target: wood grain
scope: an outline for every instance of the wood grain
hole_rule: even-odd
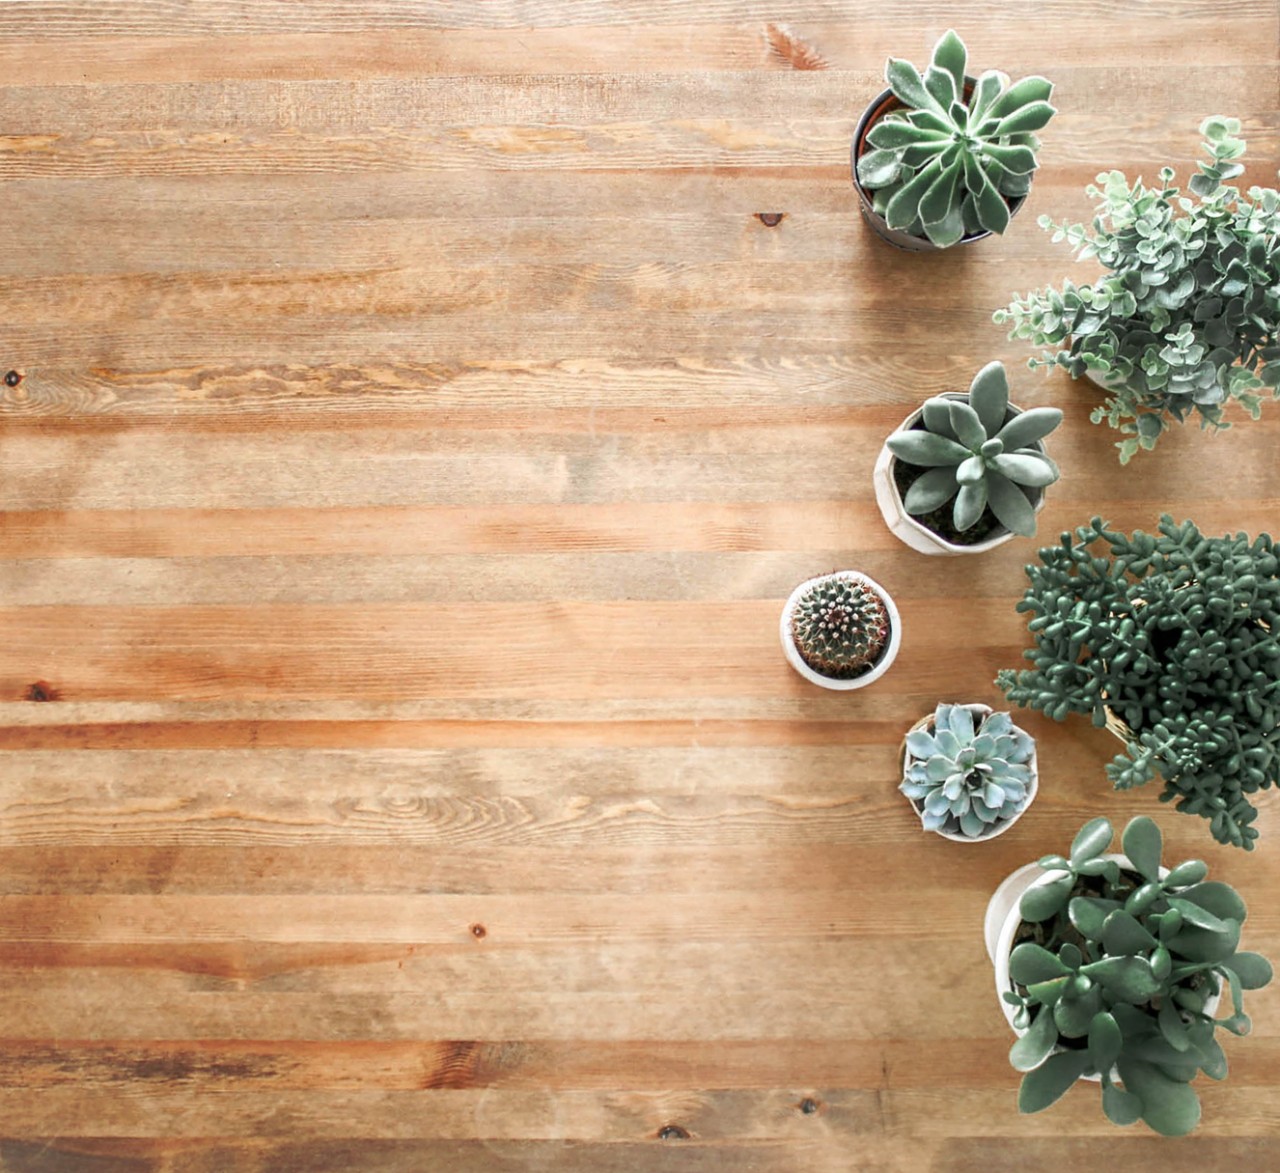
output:
[[[1044,537],[1096,515],[1149,528],[1165,509],[1214,531],[1275,529],[1280,408],[1219,437],[1181,431],[1123,470],[1084,387],[1022,369],[1028,354],[989,321],[1011,294],[1077,272],[1034,219],[1088,219],[1084,185],[1103,169],[1192,169],[1200,119],[1218,111],[1244,120],[1250,181],[1268,182],[1280,144],[1280,7],[1274,0],[907,3],[613,0],[183,0],[25,0],[0,6],[0,193],[0,531],[0,1169],[22,1173],[561,1171],[565,1173],[989,1173],[1108,1160],[1139,1172],[1269,1167],[1279,1131],[1280,993],[1253,997],[1254,1037],[1229,1046],[1231,1080],[1203,1088],[1204,1125],[1183,1143],[1111,1128],[1083,1087],[1044,1116],[1021,1118],[979,922],[994,884],[1104,811],[1116,822],[1157,809],[1153,792],[1112,793],[1102,770],[1116,746],[1083,723],[1024,718],[1040,741],[1041,796],[1016,830],[978,850],[924,837],[894,786],[902,731],[939,699],[998,701],[994,671],[1018,664],[1025,541],[958,565],[912,554],[880,522],[868,475],[884,435],[924,396],[960,386],[987,360],[1006,360],[1020,404],[1064,407],[1053,448],[1065,471],[1041,518]],[[948,23],[964,34],[976,65],[1053,77],[1059,105],[1028,210],[1003,238],[935,257],[894,253],[860,223],[848,176],[848,139],[890,53],[919,61]],[[841,565],[890,585],[905,618],[900,662],[865,693],[820,696],[786,667],[776,643],[777,608],[797,580]],[[1266,801],[1252,857],[1213,844],[1197,821],[1162,814],[1170,855],[1202,856],[1250,899],[1249,947],[1280,956],[1278,807]]]

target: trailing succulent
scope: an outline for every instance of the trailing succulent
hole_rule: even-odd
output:
[[[957,532],[971,528],[989,507],[998,522],[1014,533],[1030,537],[1036,531],[1034,505],[1041,489],[1060,478],[1057,466],[1036,444],[1061,423],[1063,413],[1057,408],[1033,408],[1008,418],[1008,381],[1003,363],[993,362],[982,368],[972,380],[967,401],[937,397],[924,402],[919,426],[897,432],[886,443],[897,459],[928,470],[911,483],[902,505],[913,516],[929,513],[954,499],[952,520]]]
[[[1152,189],[1115,171],[1102,174],[1085,191],[1098,202],[1091,231],[1079,224],[1054,225],[1046,216],[1039,221],[1057,241],[1066,240],[1080,259],[1097,256],[1108,275],[1080,287],[1069,281],[1019,297],[994,315],[995,322],[1011,326],[1010,336],[1058,350],[1031,361],[1031,366],[1062,366],[1075,378],[1089,372],[1107,385],[1107,400],[1092,413],[1093,423],[1106,422],[1121,432],[1120,459],[1124,464],[1140,449],[1151,449],[1170,424],[1198,414],[1202,428],[1228,428],[1223,406],[1235,399],[1256,419],[1260,411],[1260,388],[1280,395],[1280,195],[1274,188],[1250,187],[1247,199],[1225,182],[1243,173],[1239,119],[1212,116],[1199,127],[1209,159],[1189,181],[1190,199],[1172,185],[1173,169],[1164,168]]]
[[[1025,1031],[1010,1050],[1010,1063],[1024,1074],[1019,1095],[1020,1111],[1036,1113],[1058,1100],[1081,1075],[1100,1075],[1103,1111],[1112,1122],[1124,1126],[1142,1119],[1159,1134],[1184,1135],[1198,1124],[1201,1104],[1190,1082],[1201,1072],[1218,1081],[1227,1075],[1227,1060],[1214,1034],[1219,1026],[1236,1035],[1248,1034],[1252,1024],[1243,1011],[1242,990],[1265,987],[1273,977],[1271,964],[1258,954],[1237,952],[1246,906],[1230,885],[1206,880],[1207,866],[1200,860],[1185,861],[1161,876],[1162,835],[1154,821],[1140,816],[1129,823],[1121,837],[1127,865],[1102,857],[1113,838],[1112,824],[1100,817],[1086,824],[1074,839],[1069,858],[1051,855],[1038,861],[1052,878],[1025,891],[1019,907],[1023,925],[1008,961],[1013,988],[1002,995],[1015,1008],[1014,1027]],[[1215,1020],[1211,1003],[1226,982],[1230,986],[1233,1014]]]
[[[887,608],[879,593],[858,576],[851,573],[838,573],[817,579],[795,602],[790,621],[791,636],[801,657],[816,673],[835,679],[849,679],[862,674],[879,658],[889,640],[890,620]]]
[[[1030,763],[1035,747],[1033,739],[1014,725],[1009,713],[990,713],[975,727],[974,712],[961,704],[938,704],[930,728],[913,730],[906,737],[908,763],[900,790],[919,806],[925,830],[952,832],[974,837],[1019,813],[1027,803],[1031,781]]]
[[[1044,128],[1056,111],[1048,102],[1053,85],[1042,77],[1029,77],[1009,86],[1007,78],[993,70],[982,73],[970,87],[966,83],[967,49],[955,30],[948,30],[933,49],[932,59],[923,76],[909,61],[889,59],[885,79],[905,110],[889,112],[866,133],[868,148],[857,161],[857,180],[873,195],[873,207],[891,227],[928,240],[942,248],[984,231],[1003,234],[1011,218],[1008,201],[1027,196],[1040,144],[1033,132]]]
[[[1098,518],[1038,552],[1042,563],[1025,568],[1031,584],[1016,609],[1032,616],[1028,624],[1036,645],[1022,654],[1034,667],[1000,672],[996,680],[1011,702],[1041,710],[1057,721],[1072,712],[1092,714],[1095,726],[1108,726],[1126,738],[1125,748],[1106,769],[1116,789],[1127,789],[1163,777],[1162,801],[1173,801],[1179,811],[1208,819],[1215,840],[1251,850],[1258,833],[1251,825],[1257,813],[1248,796],[1280,783],[1280,560],[1270,535],[1205,537],[1190,520],[1178,526],[1166,514],[1156,534],[1116,532]]]

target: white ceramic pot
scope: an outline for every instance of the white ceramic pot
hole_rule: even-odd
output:
[[[789,596],[782,610],[779,627],[780,638],[786,659],[793,669],[809,682],[827,689],[845,691],[864,687],[879,679],[890,667],[897,655],[901,644],[901,619],[893,599],[882,586],[867,576],[855,571],[841,571],[834,574],[816,576],[801,583]],[[839,679],[823,676],[808,665],[800,655],[791,634],[791,618],[797,601],[804,591],[815,583],[831,578],[847,576],[856,578],[876,592],[884,603],[889,619],[889,639],[878,660],[864,674],[848,679]]]
[[[941,829],[931,832],[954,842],[965,843],[985,842],[995,838],[1009,830],[1024,814],[1038,793],[1038,764],[1037,751],[1033,748],[1029,764],[1031,779],[1026,800],[1016,813],[1003,821],[992,825],[978,836],[970,836]],[[961,706],[975,715],[975,726],[992,713],[991,706],[979,703],[972,703]],[[932,713],[922,718],[908,732],[927,729],[934,719]],[[904,738],[903,751],[903,775],[905,779],[908,768],[914,759],[906,747]],[[915,801],[908,799],[917,814],[923,819],[923,810]]]
[[[984,920],[984,938],[988,954],[994,966],[997,1000],[1006,1019],[1014,1033],[1020,1036],[1027,1032],[1012,1025],[1016,1009],[1003,999],[1003,993],[1014,989],[1008,966],[1014,939],[1022,922],[1019,905],[1023,894],[1032,887],[1043,885],[1064,873],[1041,868],[1038,863],[1031,863],[1013,872],[999,885],[989,901]],[[1124,854],[1108,853],[1101,858],[1116,861],[1122,868],[1132,869],[1130,862]],[[1205,1004],[1205,1013],[1211,1015],[1216,1012],[1221,997],[1220,993]],[[1100,1075],[1081,1075],[1084,1080],[1100,1082]],[[1161,867],[1159,873],[1161,878],[1167,877],[1169,869]]]
[[[907,513],[893,476],[893,467],[897,459],[885,442],[881,449],[873,470],[873,485],[878,506],[889,530],[908,546],[924,554],[950,556],[981,553],[1002,545],[1017,535],[1005,530],[981,542],[968,545],[955,544],[940,536]],[[910,430],[923,412],[923,403],[895,429],[894,436]],[[938,397],[968,402],[968,393],[948,392]],[[1033,510],[1038,513],[1044,506],[1045,493],[1042,489]],[[1021,414],[1022,409],[1010,403],[1012,414]],[[1043,443],[1037,442],[1033,447],[1043,452]]]

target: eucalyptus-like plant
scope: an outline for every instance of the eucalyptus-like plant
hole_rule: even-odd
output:
[[[1243,990],[1262,988],[1273,978],[1272,965],[1259,954],[1237,951],[1247,906],[1230,885],[1206,880],[1207,866],[1200,860],[1186,861],[1165,872],[1161,866],[1162,840],[1158,825],[1144,816],[1131,820],[1121,838],[1126,861],[1104,858],[1114,830],[1104,817],[1092,820],[1077,834],[1068,857],[1048,855],[1038,862],[1052,878],[1024,892],[1019,909],[1023,923],[1008,961],[1012,988],[1001,995],[1015,1008],[1014,1027],[1025,1032],[1011,1047],[1010,1062],[1023,1076],[1019,1096],[1020,1111],[1037,1112],[1056,1102],[1083,1074],[1100,1076],[1103,1111],[1114,1124],[1127,1125],[1142,1119],[1157,1133],[1182,1136],[1197,1126],[1202,1109],[1191,1083],[1200,1071],[1218,1081],[1227,1075],[1227,1060],[1215,1036],[1218,1026],[1236,1035],[1246,1035],[1252,1026],[1243,1009]],[[1234,1013],[1215,1020],[1213,1002],[1228,984]]]
[[[1202,429],[1225,429],[1224,406],[1234,400],[1257,419],[1263,388],[1280,395],[1280,194],[1273,188],[1250,187],[1247,199],[1226,182],[1242,174],[1245,149],[1238,119],[1211,116],[1200,127],[1208,157],[1189,182],[1190,197],[1172,185],[1174,170],[1164,167],[1152,189],[1115,171],[1101,174],[1085,191],[1098,202],[1091,231],[1082,225],[1039,220],[1056,241],[1066,240],[1079,259],[1097,257],[1108,275],[1085,286],[1067,282],[1019,297],[994,315],[995,322],[1010,325],[1010,336],[1058,350],[1031,361],[1031,366],[1063,366],[1074,378],[1088,373],[1107,386],[1107,400],[1092,412],[1093,423],[1106,422],[1123,435],[1117,446],[1124,464],[1140,449],[1151,449],[1170,424],[1198,415]]]
[[[1059,468],[1036,444],[1060,424],[1063,412],[1055,408],[1036,408],[1020,412],[1008,420],[1008,381],[1003,363],[993,361],[978,372],[970,386],[967,401],[937,397],[924,402],[919,426],[899,431],[887,439],[887,446],[899,460],[928,470],[911,483],[902,505],[913,517],[929,513],[954,500],[951,521],[961,533],[976,524],[988,506],[998,522],[1014,533],[1030,537],[1036,530],[1034,506],[1039,490],[1059,479]]]
[[[1037,163],[1038,140],[1033,132],[1042,129],[1057,111],[1048,103],[1053,84],[1035,75],[1009,86],[1007,77],[994,71],[983,72],[969,88],[966,77],[967,49],[955,30],[948,30],[933,49],[932,59],[923,76],[909,61],[890,58],[884,74],[892,91],[906,109],[887,114],[866,133],[869,148],[857,161],[857,179],[873,195],[873,207],[892,228],[926,238],[939,247],[952,246],[965,236],[983,232],[1004,233],[1010,219],[1009,201],[1027,196]]]
[[[1280,783],[1280,552],[1269,535],[1206,537],[1190,520],[1178,526],[1166,514],[1156,534],[1115,532],[1098,518],[1039,551],[1040,563],[1025,567],[1030,585],[1016,609],[1029,615],[1034,647],[1023,653],[1033,667],[1000,672],[996,680],[1011,702],[1038,709],[1059,722],[1072,712],[1091,714],[1095,725],[1109,728],[1127,743],[1106,769],[1116,789],[1127,789],[1163,777],[1162,801],[1174,802],[1178,811],[1204,817],[1217,841],[1251,850],[1258,835],[1250,795]]]

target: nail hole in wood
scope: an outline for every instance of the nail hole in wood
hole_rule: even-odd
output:
[[[24,695],[26,700],[34,702],[49,702],[59,699],[59,694],[56,688],[44,680],[38,680],[29,685]]]
[[[767,227],[776,227],[785,217],[786,213],[771,212],[766,213],[757,213],[756,218]]]
[[[662,1140],[679,1140],[688,1139],[690,1135],[686,1129],[678,1125],[670,1124],[663,1127],[658,1133],[658,1138]]]
[[[484,925],[479,923],[475,923],[470,926],[470,933],[477,939],[482,939],[486,937],[487,931]]]
[[[15,370],[10,369],[4,377],[4,381],[7,386],[12,388],[18,386],[22,380],[22,375]]]
[[[807,1115],[811,1115],[817,1113],[820,1106],[818,1102],[812,1098],[805,1098],[800,1104],[800,1108],[801,1112]]]

